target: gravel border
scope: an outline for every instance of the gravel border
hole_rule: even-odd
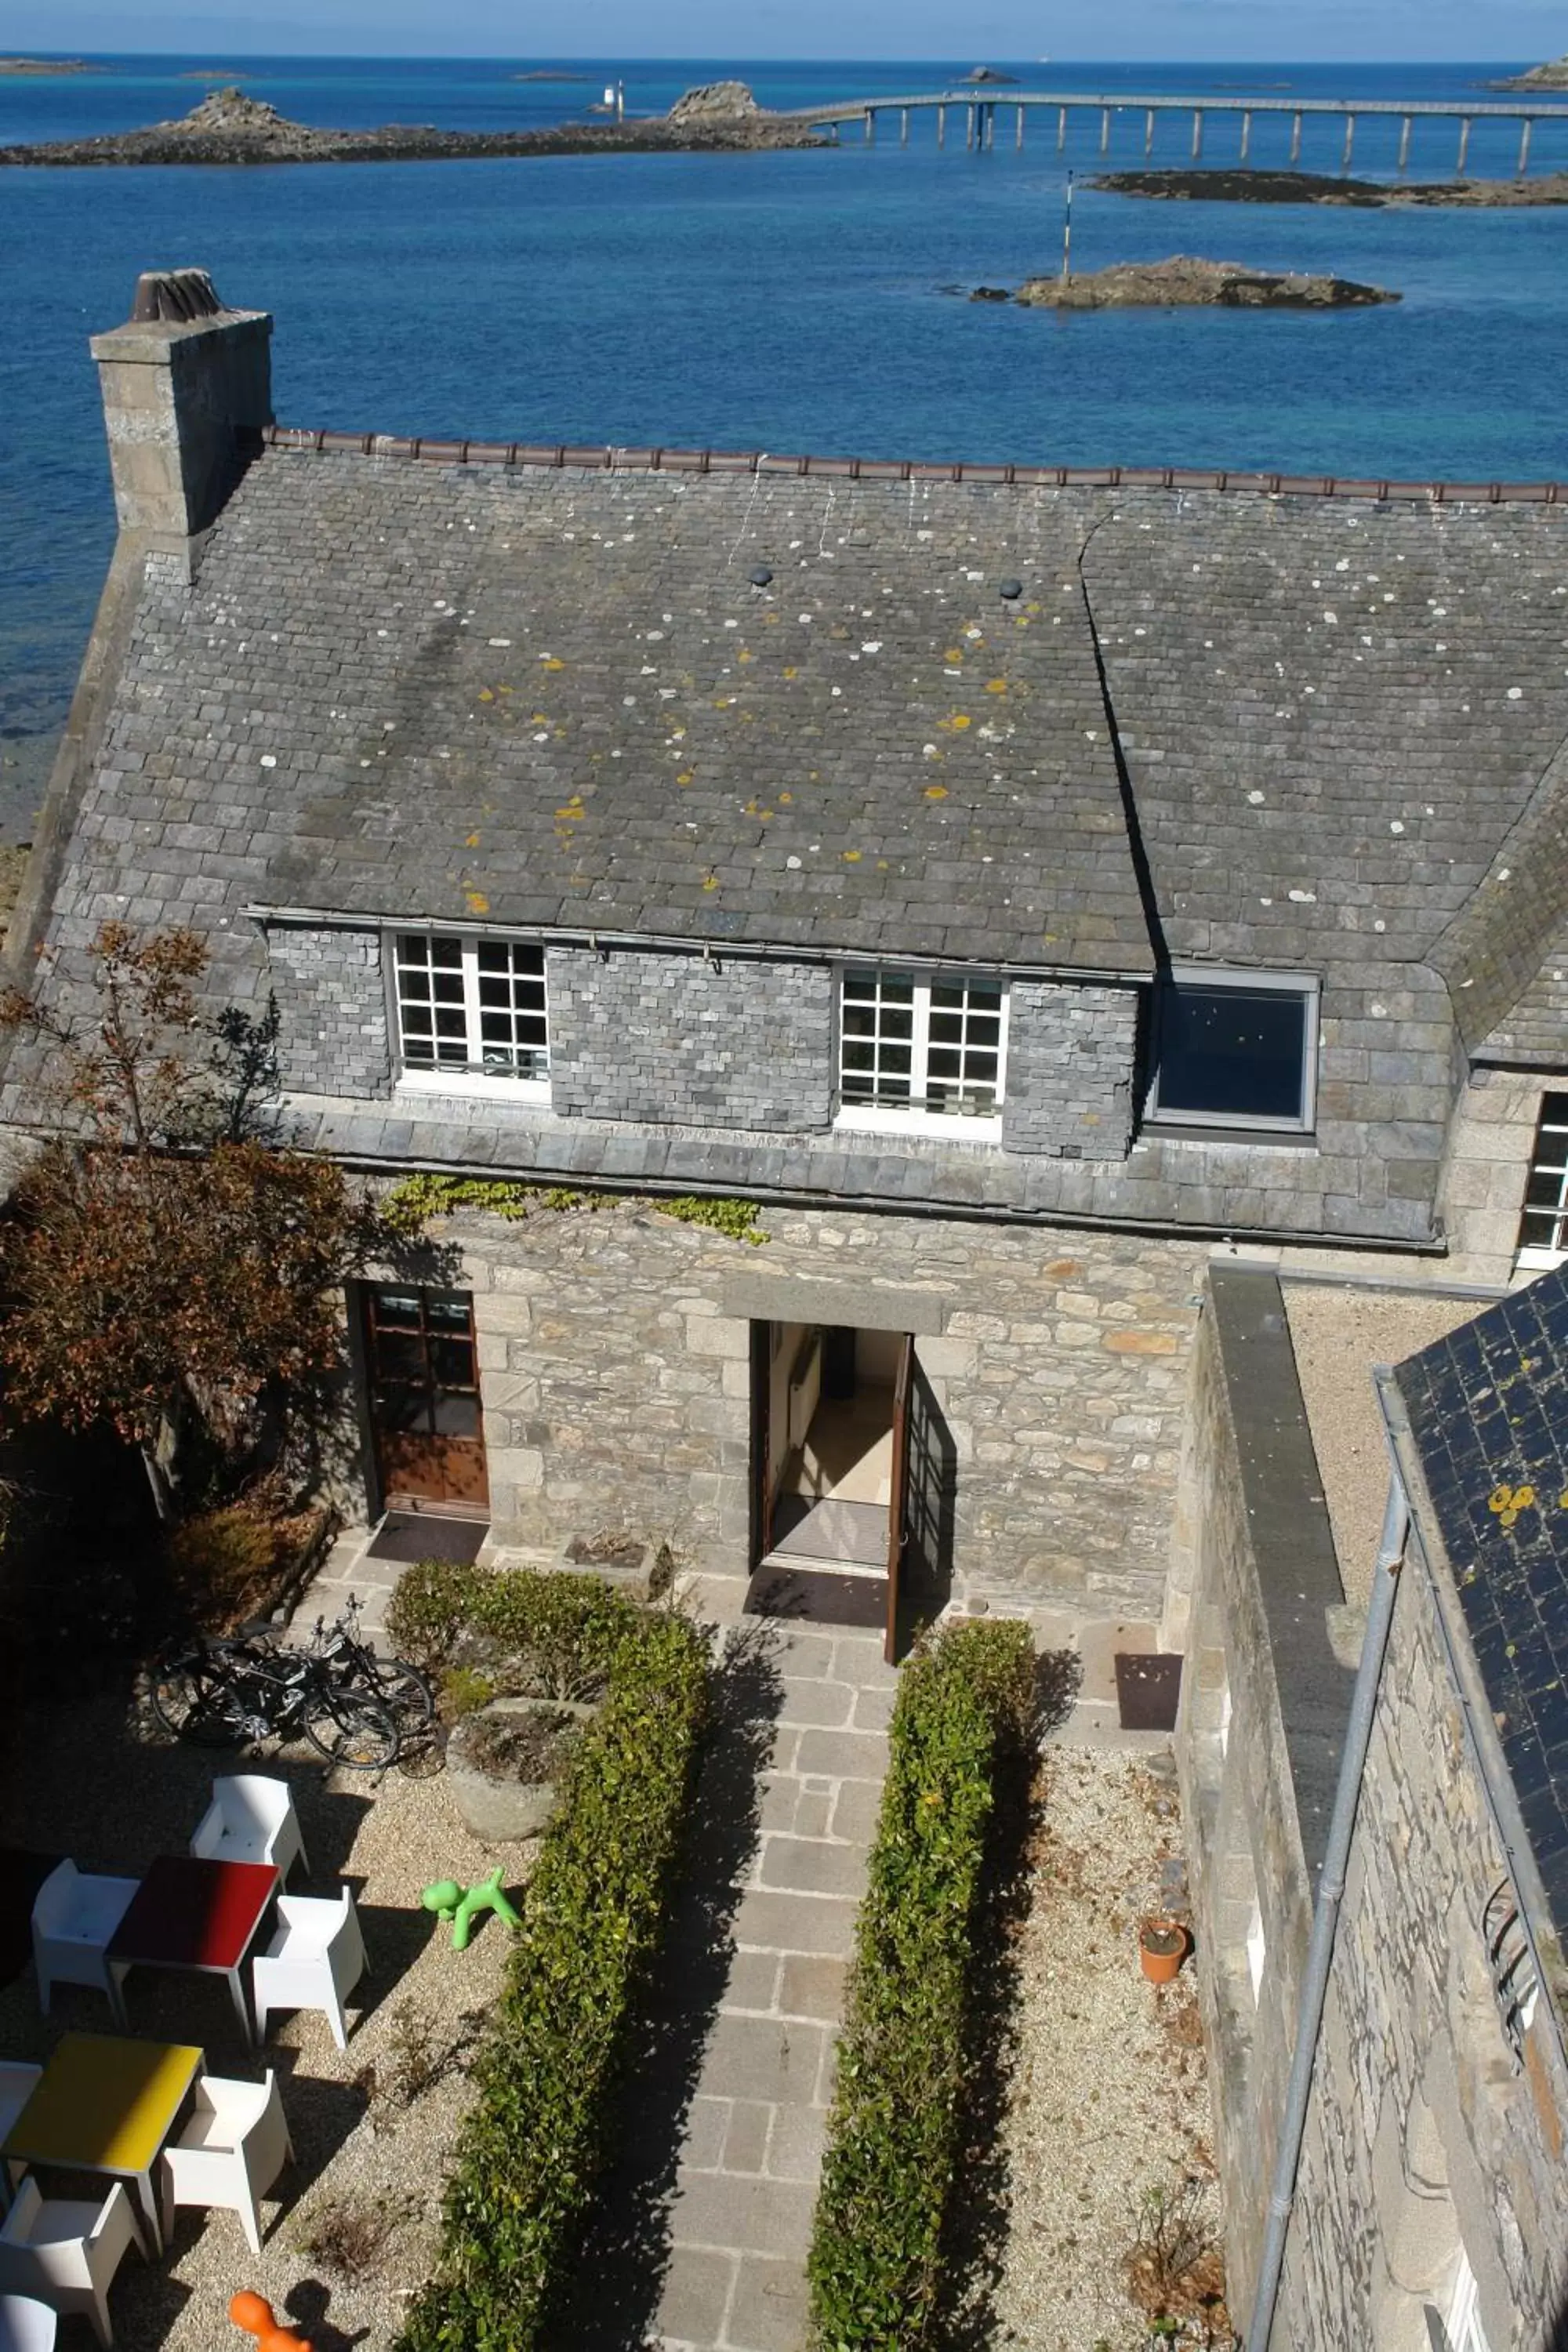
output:
[[[1191,1963],[1171,1987],[1152,1987],[1141,1973],[1137,1923],[1160,1906],[1163,1860],[1181,1848],[1181,1826],[1175,1792],[1142,1757],[1053,1745],[1041,1768],[1029,1910],[1014,1947],[1017,1994],[1003,2146],[1008,2174],[1008,2212],[994,2298],[996,2344],[1047,2352],[1125,2352],[1147,2341],[1147,2319],[1127,2291],[1127,2266],[1146,2198],[1187,2182],[1213,2243],[1221,2242],[1221,2216],[1206,2061]]]

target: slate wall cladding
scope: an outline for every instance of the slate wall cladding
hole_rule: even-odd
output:
[[[768,1245],[754,1250],[630,1203],[587,1214],[537,1212],[518,1227],[473,1213],[451,1221],[474,1294],[495,1534],[502,1544],[554,1549],[610,1521],[672,1538],[696,1568],[739,1577],[748,1570],[751,1327],[724,1306],[738,1277],[745,1277],[748,1314],[766,1311],[766,1284],[780,1285],[781,1316],[799,1314],[802,1282],[834,1284],[833,1320],[844,1316],[844,1286],[854,1286],[867,1328],[900,1328],[913,1290],[930,1302],[916,1349],[952,1445],[954,1590],[1133,1619],[1157,1619],[1164,1581],[1202,1245],[1105,1234],[1014,1233],[979,1223],[768,1209]]]
[[[547,955],[553,1108],[563,1116],[795,1134],[827,1129],[832,1111],[834,974],[824,963],[700,957],[658,950],[552,947]]]
[[[1280,1501],[1270,1497],[1266,1453],[1240,1442],[1237,1423],[1248,1414],[1252,1374],[1246,1338],[1260,1336],[1259,1314],[1279,1301],[1279,1284],[1263,1274],[1228,1276],[1245,1287],[1230,1303],[1215,1267],[1210,1304],[1197,1333],[1174,1549],[1191,1580],[1189,1632],[1176,1756],[1187,1837],[1188,1870],[1225,2211],[1229,2307],[1243,2324],[1255,2289],[1294,2042],[1296,2011],[1311,1923],[1313,1881],[1303,1840],[1297,1757],[1294,1763],[1255,1535]],[[1246,1948],[1256,1905],[1264,1939],[1265,1965],[1255,1991]]]
[[[280,1010],[279,1066],[286,1088],[356,1098],[384,1097],[391,1080],[392,1057],[380,933],[340,929],[279,928],[268,934],[268,976]]]
[[[1438,1593],[1416,1547],[1401,1577],[1325,2012],[1275,2343],[1300,2352],[1342,2352],[1345,2346],[1422,2344],[1420,2301],[1426,2293],[1441,2310],[1460,2244],[1477,2278],[1485,2340],[1517,2352],[1545,2352],[1568,2305],[1568,2214],[1561,2188],[1568,2084],[1550,2001],[1538,2000],[1521,2074],[1514,2072],[1488,1979],[1480,1919],[1489,1893],[1505,1878],[1506,1864],[1466,1735],[1439,1629]]]
[[[1450,1242],[1452,1272],[1479,1282],[1507,1283],[1520,1243],[1521,1215],[1544,1092],[1554,1082],[1513,1072],[1483,1069],[1473,1076],[1460,1097],[1448,1135],[1439,1200],[1440,1213]]]
[[[1015,979],[1011,984],[1003,1139],[1005,1150],[1117,1162],[1125,1159],[1131,1133],[1138,1006],[1136,992],[1129,988],[1078,987]]]

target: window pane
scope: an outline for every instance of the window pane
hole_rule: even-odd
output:
[[[1308,1004],[1305,995],[1287,991],[1255,991],[1168,982],[1162,995],[1157,1102],[1161,1110],[1298,1122],[1303,1115]]]
[[[1521,1220],[1518,1246],[1559,1255],[1568,1253],[1568,1094],[1555,1092],[1543,1095],[1535,1148],[1526,1188],[1526,1206]]]

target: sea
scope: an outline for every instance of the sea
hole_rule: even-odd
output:
[[[968,152],[958,112],[939,152],[932,116],[915,115],[907,147],[889,117],[870,147],[852,130],[830,152],[593,156],[375,165],[0,171],[0,840],[26,839],[71,692],[113,537],[112,504],[88,336],[125,318],[140,270],[188,263],[208,268],[226,301],[273,312],[275,411],[286,424],[552,442],[658,444],[936,459],[1211,467],[1447,479],[1568,478],[1568,209],[1454,212],[1152,204],[1093,191],[1095,167],[1143,162],[1142,95],[1485,102],[1521,59],[1461,66],[1110,65],[985,58],[1025,89],[1100,93],[1125,101],[1102,160],[1099,113],[1077,113],[1059,152],[1055,116],[1032,115],[1019,152],[1003,88],[994,147]],[[180,115],[226,81],[311,125],[517,129],[579,119],[618,83],[627,116],[659,114],[693,84],[738,78],[775,109],[950,89],[979,61],[774,63],[725,59],[290,60],[212,54],[95,58],[91,74],[0,79],[0,144],[114,132]],[[973,285],[1006,286],[1060,267],[1068,171],[1075,268],[1187,252],[1271,268],[1329,271],[1399,290],[1397,306],[1317,315],[1187,311],[1058,315],[963,299]],[[1417,121],[1409,175],[1450,177],[1457,161],[1454,123]],[[1355,133],[1358,175],[1394,175],[1398,123],[1363,118]],[[1519,130],[1478,123],[1468,151],[1472,173],[1511,173]],[[1531,170],[1568,169],[1568,92],[1535,132]],[[1251,162],[1286,164],[1290,116],[1264,110],[1253,121]],[[1303,166],[1338,170],[1343,126],[1308,118]],[[1160,117],[1153,161],[1189,161],[1191,118]],[[1204,162],[1236,161],[1239,118],[1208,118]]]

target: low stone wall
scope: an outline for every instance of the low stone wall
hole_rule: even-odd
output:
[[[1557,2344],[1568,2296],[1568,2212],[1562,2186],[1568,2079],[1549,2000],[1540,1998],[1516,2072],[1489,1980],[1481,1922],[1489,1895],[1506,1880],[1507,1864],[1465,1727],[1439,1627],[1440,1607],[1458,1624],[1458,1595],[1436,1586],[1415,1542],[1401,1579],[1342,1914],[1273,2345],[1298,2352],[1344,2352],[1345,2346],[1426,2346],[1424,2304],[1445,2313],[1461,2246],[1479,2284],[1480,2323],[1489,2346],[1534,2352]]]
[[[1203,1245],[1113,1235],[1009,1231],[977,1222],[767,1210],[768,1245],[757,1250],[640,1206],[621,1203],[593,1213],[537,1212],[521,1225],[466,1213],[449,1225],[474,1297],[496,1539],[549,1549],[609,1524],[671,1541],[694,1565],[731,1575],[746,1572],[751,1505],[751,1321],[803,1319],[918,1332],[917,1354],[942,1425],[952,1490],[952,1576],[958,1591],[1157,1620],[1163,1595]]]
[[[1300,1982],[1352,1679],[1330,1649],[1326,1612],[1343,1598],[1278,1282],[1270,1274],[1214,1265],[1208,1307],[1197,1341],[1179,1530],[1178,1573],[1190,1589],[1189,1645],[1176,1750],[1188,1842],[1188,1868],[1225,2207],[1230,2309],[1244,2317],[1252,2302],[1294,2043]]]

